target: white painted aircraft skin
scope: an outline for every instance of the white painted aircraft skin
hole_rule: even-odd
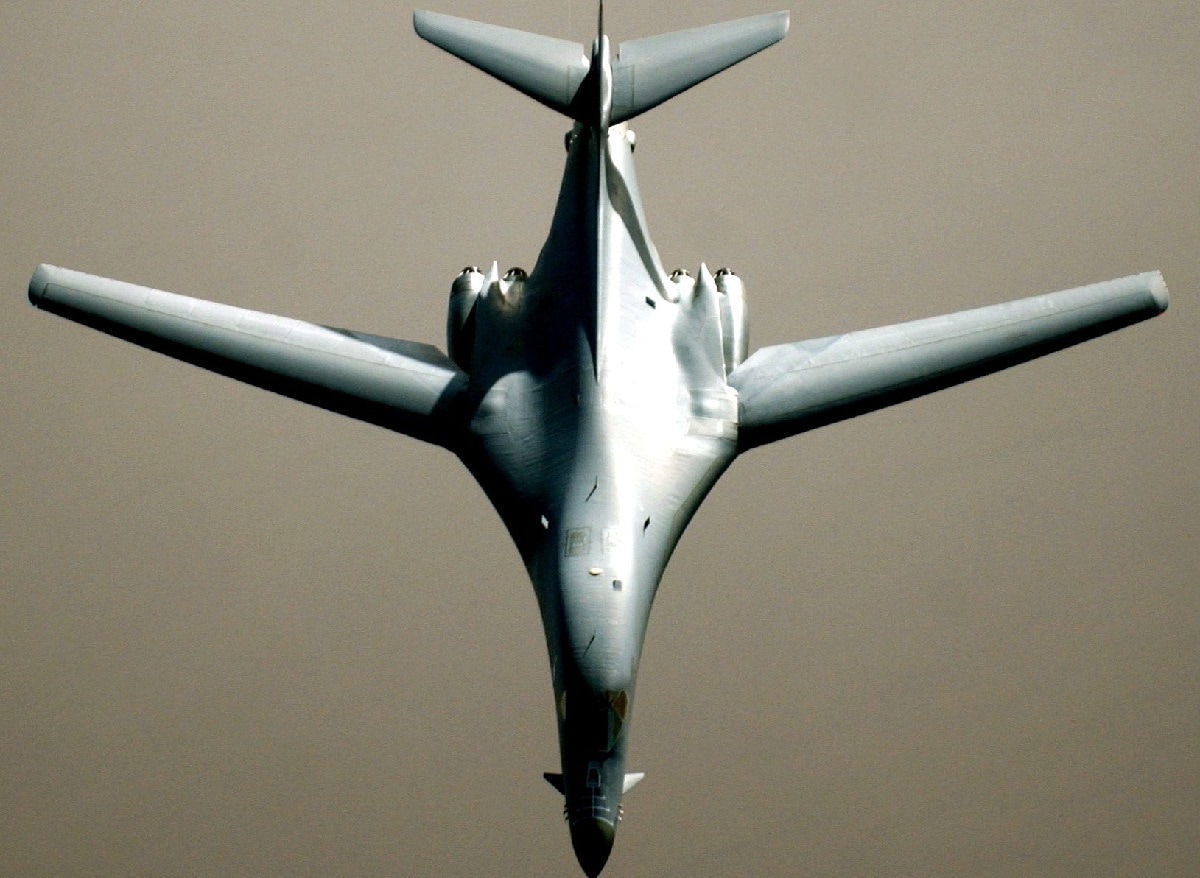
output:
[[[36,306],[216,372],[450,449],[470,468],[508,527],[534,584],[545,632],[558,717],[561,767],[546,777],[563,794],[572,842],[583,871],[596,876],[608,860],[621,814],[621,798],[643,775],[625,770],[637,672],[650,609],[667,561],[697,507],[737,454],[761,445],[978,377],[1154,316],[1167,308],[1166,286],[1157,271],[935,318],[757,350],[750,357],[742,281],[730,271],[666,272],[648,234],[633,165],[635,138],[627,120],[784,37],[788,13],[777,13],[623,44],[614,58],[602,25],[589,59],[580,45],[433,13],[417,12],[413,21],[420,35],[573,119],[562,186],[547,240],[532,272],[465,269],[452,284],[447,327],[448,356],[432,346],[315,325],[44,265],[33,274],[28,295]]]

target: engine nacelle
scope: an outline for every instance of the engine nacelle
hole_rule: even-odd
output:
[[[497,287],[503,303],[510,307],[519,307],[523,299],[525,284],[528,278],[528,273],[525,269],[518,267],[511,267],[497,283]]]
[[[723,268],[716,273],[715,277],[720,298],[720,316],[726,376],[748,357],[749,336],[748,315],[743,284],[740,278],[730,270]]]
[[[451,359],[465,371],[469,370],[474,347],[476,318],[475,312],[479,295],[484,286],[485,278],[477,267],[471,266],[463,269],[453,282],[449,299],[446,328],[447,348]]]
[[[687,270],[679,268],[672,271],[669,277],[670,283],[666,291],[668,301],[676,303],[693,295],[697,282]]]

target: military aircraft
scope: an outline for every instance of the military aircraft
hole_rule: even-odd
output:
[[[633,168],[635,138],[629,120],[784,38],[790,17],[781,12],[622,43],[613,55],[600,8],[600,30],[588,53],[581,44],[429,12],[414,13],[417,34],[574,121],[565,139],[566,166],[547,240],[532,271],[465,268],[451,284],[445,353],[430,345],[302,322],[45,265],[33,274],[28,296],[37,307],[224,375],[446,448],[458,456],[482,486],[507,527],[532,579],[545,631],[560,741],[560,770],[544,776],[563,796],[571,840],[583,872],[595,877],[609,858],[625,795],[644,775],[626,771],[635,684],[650,609],[668,558],[702,499],[737,455],[767,443],[976,378],[1154,316],[1168,307],[1162,275],[1152,272],[938,317],[761,349],[748,357],[748,322],[742,279],[729,270],[666,271],[649,236]]]

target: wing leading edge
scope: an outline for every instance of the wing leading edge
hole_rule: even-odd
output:
[[[459,434],[457,409],[467,378],[445,354],[432,346],[357,333],[175,294],[43,264],[30,279],[29,299],[37,307],[169,356],[289,397],[439,445],[450,445]]]
[[[729,382],[739,393],[739,450],[744,450],[924,395],[1038,357],[1155,316],[1168,308],[1168,292],[1160,272],[1147,273],[957,313],[841,335],[760,349],[729,375]]]

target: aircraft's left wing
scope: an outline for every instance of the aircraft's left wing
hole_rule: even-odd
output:
[[[452,444],[459,433],[458,407],[468,379],[447,356],[432,346],[357,333],[202,300],[43,264],[30,279],[29,298],[35,306],[167,355],[292,398],[440,445]]]
[[[1168,307],[1167,289],[1160,272],[1148,273],[947,315],[831,337],[759,349],[728,376],[729,383],[739,394],[739,451],[907,400],[1012,366],[1155,316]]]

